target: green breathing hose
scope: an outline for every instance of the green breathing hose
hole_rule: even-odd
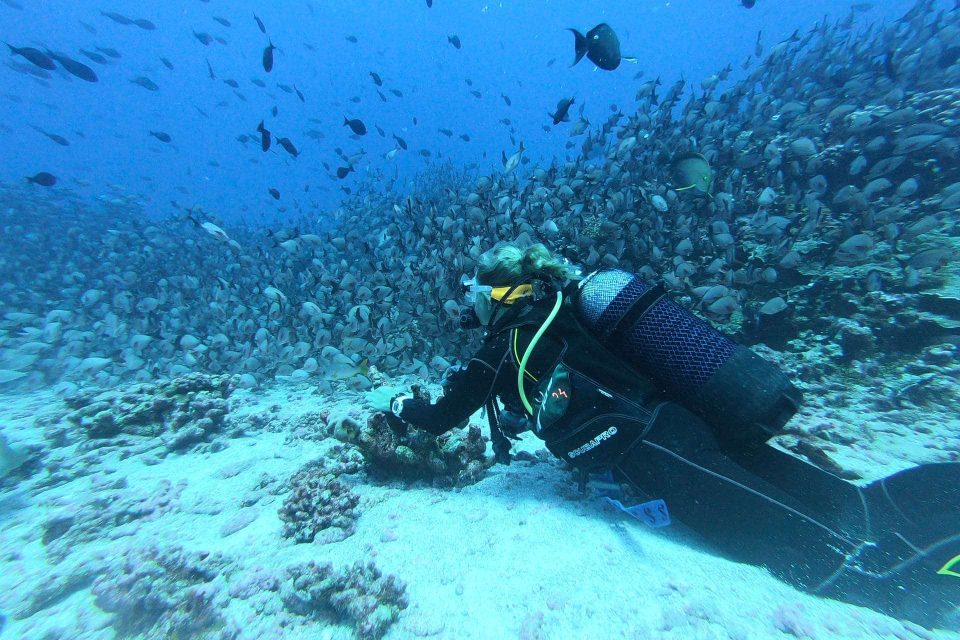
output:
[[[551,312],[535,334],[524,353],[518,368],[518,377],[517,381],[518,385],[519,395],[524,406],[530,415],[534,414],[533,408],[526,396],[523,385],[523,378],[528,360],[531,355],[534,348],[542,336],[548,328],[561,308],[563,298],[561,292],[557,290],[557,297],[556,302]]]

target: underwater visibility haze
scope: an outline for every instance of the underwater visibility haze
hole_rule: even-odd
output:
[[[0,143],[0,602],[0,638],[544,638],[960,638],[960,4],[954,0],[665,0],[622,2],[424,0],[176,2],[0,0]]]

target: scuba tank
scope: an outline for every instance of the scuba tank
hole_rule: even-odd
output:
[[[649,285],[636,275],[617,269],[595,271],[580,282],[572,301],[574,313],[580,324],[612,352],[617,354],[636,371],[662,385],[675,400],[713,425],[724,440],[742,445],[758,445],[777,434],[797,410],[802,395],[778,367],[746,348],[735,343],[708,324],[671,300],[662,287]]]

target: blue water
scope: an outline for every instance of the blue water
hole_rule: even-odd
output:
[[[499,167],[501,152],[513,153],[509,130],[500,120],[510,118],[532,161],[545,165],[578,151],[565,149],[567,124],[542,131],[559,99],[573,96],[595,127],[609,117],[612,103],[629,115],[639,83],[660,76],[665,88],[682,75],[699,94],[699,81],[731,63],[735,82],[760,30],[765,51],[798,29],[803,33],[822,17],[843,18],[850,3],[831,0],[783,2],[761,0],[749,11],[734,0],[688,0],[632,3],[436,1],[430,10],[422,0],[350,2],[201,2],[139,3],[47,2],[22,0],[23,11],[0,3],[0,39],[15,45],[47,47],[86,62],[101,78],[94,85],[60,72],[44,84],[5,68],[0,75],[0,137],[5,150],[0,179],[14,182],[42,170],[55,174],[73,191],[91,197],[118,192],[142,197],[150,214],[166,215],[170,200],[212,211],[225,220],[283,219],[302,213],[323,217],[365,173],[399,176],[398,188],[443,157],[458,166]],[[568,26],[585,31],[605,21],[619,33],[623,53],[640,59],[613,72],[598,71],[587,59],[572,69],[573,37]],[[253,135],[261,118],[275,134],[288,136],[302,152],[295,161],[276,146],[264,155],[253,140],[244,146],[235,140],[241,134]],[[355,173],[340,181],[320,165],[341,166],[333,148],[368,153]],[[903,15],[911,1],[879,1],[859,18],[864,21],[889,21]],[[269,37],[260,33],[252,15],[261,17],[277,50],[273,73],[265,73],[259,60]],[[99,15],[101,10],[152,20],[155,31],[120,25]],[[78,53],[98,46],[116,48],[123,58],[99,66]],[[361,141],[351,140],[342,116],[362,118],[370,131]],[[381,156],[395,146],[391,134],[404,138],[411,148],[389,162]],[[70,139],[70,147],[60,147],[30,128],[31,124]],[[138,75],[151,78],[161,89],[154,93],[129,82]],[[201,45],[192,31],[223,37],[228,44]],[[382,76],[387,102],[379,100],[370,70]],[[147,135],[150,130],[167,132],[173,140],[168,146]],[[300,88],[307,102],[276,87],[278,83]],[[446,39],[456,33],[464,45],[457,51]],[[317,142],[304,134],[314,128],[327,136]],[[223,80],[236,79],[245,102]],[[218,80],[209,80],[206,60],[212,65]],[[230,29],[212,20],[213,15],[229,20]],[[280,190],[281,201],[271,199],[269,188]],[[265,90],[249,82],[259,77],[267,84]],[[454,131],[452,139],[438,132],[438,127]],[[159,58],[169,59],[176,69],[168,70]],[[417,154],[422,148],[432,152],[429,160]],[[381,126],[388,137],[380,138],[373,125]],[[81,20],[97,30],[89,34]],[[399,88],[403,99],[388,93]]]

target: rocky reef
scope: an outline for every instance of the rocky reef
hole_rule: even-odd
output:
[[[312,562],[291,567],[287,571],[287,581],[283,589],[283,601],[289,612],[313,618],[329,618],[350,621],[359,639],[373,639],[380,638],[408,605],[404,583],[392,575],[384,575],[372,562],[364,563],[357,561],[352,566],[336,569],[330,563],[318,564]]]
[[[279,517],[284,523],[283,536],[292,538],[299,543],[340,541],[353,534],[355,527],[354,522],[358,516],[356,510],[360,498],[338,477],[343,473],[355,473],[361,469],[358,463],[341,464],[338,468],[328,466],[326,460],[322,459],[307,464],[290,479],[291,490],[279,511]]]

